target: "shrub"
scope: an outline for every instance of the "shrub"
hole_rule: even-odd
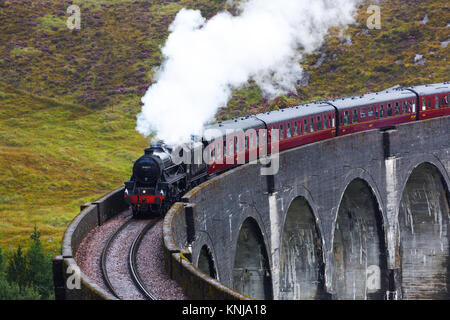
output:
[[[6,280],[5,275],[0,273],[0,300],[38,300],[42,297],[32,288],[26,287],[22,291],[16,283],[10,283]]]
[[[33,232],[30,235],[31,241],[28,249],[24,255],[21,245],[20,245],[10,258],[7,266],[5,267],[4,256],[0,250],[0,300],[5,299],[50,299],[53,295],[53,288],[51,268],[51,257],[44,253],[40,239],[40,233],[35,225]]]
[[[6,273],[6,277],[9,283],[14,283],[18,286],[21,291],[28,286],[27,271],[27,262],[23,253],[21,246],[19,244],[17,251],[13,253],[12,257],[9,259],[9,263],[7,267]]]
[[[29,281],[30,285],[36,289],[43,299],[47,299],[52,296],[53,289],[52,276],[51,272],[52,268],[51,263],[51,257],[45,254],[43,250],[42,245],[40,241],[40,232],[37,231],[37,227],[35,225],[33,233],[31,233],[30,237],[32,241],[26,255],[26,259],[28,264],[28,273]]]

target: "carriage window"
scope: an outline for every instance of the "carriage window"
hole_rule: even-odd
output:
[[[272,142],[276,141],[279,137],[278,138],[279,132],[277,135],[276,131],[273,130],[279,129],[275,126],[273,126],[271,132],[271,136],[272,136],[271,138]]]
[[[387,109],[387,114],[388,116],[392,116],[392,105],[390,104],[388,104]]]
[[[233,151],[234,147],[233,144],[234,146],[232,139],[229,144],[229,155],[233,155]]]
[[[344,114],[344,124],[347,125],[350,123],[349,111],[345,111]]]
[[[217,158],[219,159],[221,156],[221,142],[219,141],[217,145]]]
[[[342,126],[344,124],[343,117],[342,113],[339,115],[340,119],[339,121]]]
[[[253,148],[254,138],[253,137],[253,133],[250,133],[250,148]]]
[[[439,98],[437,95],[435,98],[435,108],[439,108]]]
[[[373,116],[374,112],[374,108],[373,107],[369,107],[368,112],[368,116],[371,117]]]
[[[430,109],[432,106],[431,98],[428,98],[428,103],[427,105]]]
[[[238,137],[235,137],[234,140],[235,149],[235,153],[236,155],[239,151],[239,144]]]
[[[442,100],[442,104],[443,106],[447,106],[448,104],[448,100],[447,96],[443,96]]]
[[[334,129],[335,125],[335,118],[332,118],[332,126]]]
[[[305,118],[303,127],[304,129],[304,133],[307,133],[308,131],[308,119],[307,121]]]
[[[224,158],[226,156],[227,152],[226,144],[226,140],[224,140],[223,143],[223,152]]]
[[[360,116],[361,118],[365,118],[366,116],[366,108],[361,108]]]
[[[324,116],[324,120],[323,127],[325,129],[327,129],[328,125],[329,118],[328,116]]]
[[[249,137],[247,136],[245,136],[245,150],[248,150],[249,148]]]
[[[384,107],[384,105],[380,105],[380,109],[379,110],[380,114],[380,118],[384,118],[385,114]]]
[[[291,133],[291,123],[288,123],[287,126],[287,138],[291,138],[292,134]]]
[[[396,102],[395,105],[394,109],[395,115],[399,115],[400,113],[400,107],[398,102]]]
[[[298,134],[298,121],[295,121],[294,124],[294,136],[297,136]]]
[[[422,98],[422,110],[426,110],[426,99],[424,98]]]
[[[403,105],[403,108],[402,113],[404,114],[408,113],[408,110],[407,103],[405,100],[402,105]]]
[[[314,132],[315,125],[314,124],[314,118],[311,118],[310,127],[310,132]]]
[[[284,126],[282,125],[280,125],[280,140],[283,140],[284,138]]]
[[[353,111],[353,118],[352,122],[355,123],[359,122],[358,121],[358,111],[359,110],[355,109]]]
[[[322,120],[320,116],[318,116],[317,119],[317,124],[316,122],[317,130],[317,131],[321,130],[321,124]]]
[[[211,158],[213,162],[215,159],[215,149],[212,149],[211,152]]]

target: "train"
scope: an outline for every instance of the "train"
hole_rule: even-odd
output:
[[[405,87],[395,87],[383,91],[354,96],[315,102],[263,113],[236,118],[206,126],[204,130],[214,132],[209,138],[192,136],[191,142],[182,146],[169,146],[162,142],[158,142],[145,150],[145,154],[134,163],[132,176],[125,184],[125,200],[131,206],[134,218],[150,215],[162,215],[189,190],[212,177],[245,163],[251,162],[274,152],[272,146],[277,142],[277,152],[344,135],[375,129],[388,129],[400,124],[450,115],[450,82],[439,83]]]

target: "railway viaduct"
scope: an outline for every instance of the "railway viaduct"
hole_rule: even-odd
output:
[[[166,267],[171,277],[177,280],[191,298],[325,299],[449,299],[450,295],[450,214],[449,210],[450,192],[450,116],[400,125],[386,130],[374,130],[341,137],[296,148],[280,154],[280,171],[274,176],[262,176],[260,164],[244,165],[212,179],[193,189],[169,210],[165,218],[163,230]],[[61,267],[77,263],[72,258],[82,237],[91,229],[123,208],[123,188],[84,210],[68,229],[63,242],[63,256],[54,261],[55,279],[68,277]],[[76,292],[59,287],[60,292],[66,290],[65,298],[109,298],[103,294],[98,294],[99,288],[83,275],[83,290]]]
[[[172,208],[169,218],[177,246],[185,249],[192,264],[229,287],[253,298],[270,299],[448,299],[450,295],[449,203],[450,167],[450,117],[401,125],[387,130],[373,130],[300,147],[280,154],[280,169],[278,174],[269,178],[260,174],[261,165],[245,165],[211,180],[193,190],[183,198],[185,205]]]

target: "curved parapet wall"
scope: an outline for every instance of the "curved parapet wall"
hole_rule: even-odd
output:
[[[228,219],[226,200],[231,193],[237,191],[238,180],[250,181],[254,177],[262,180],[252,187],[255,188],[260,187],[262,196],[265,190],[265,178],[259,177],[259,166],[244,165],[213,178],[194,188],[183,197],[181,202],[174,205],[166,215],[163,229],[165,262],[167,270],[171,278],[177,281],[184,289],[189,297],[196,299],[219,299],[246,300],[254,298],[231,288],[231,282],[225,280],[229,275],[226,271],[234,248],[213,243],[213,239],[207,236],[207,231],[215,228],[218,234],[224,234],[230,229],[227,221],[225,225],[221,220]],[[216,278],[211,277],[205,270],[200,270],[198,265],[200,252],[204,245],[208,248],[214,263]],[[263,230],[264,239],[267,233]],[[223,194],[229,190],[228,195]],[[258,222],[262,221],[255,217]],[[213,219],[208,219],[208,215]],[[246,175],[245,179],[242,174]]]
[[[94,300],[117,299],[112,295],[104,290],[87,277],[79,268],[74,258],[80,244],[86,235],[93,229],[126,209],[127,205],[123,200],[124,188],[119,188],[99,200],[95,202],[89,203],[81,207],[82,211],[72,222],[66,230],[63,238],[62,249],[62,255],[54,257],[53,262],[53,269],[55,292],[55,299],[60,300],[64,299],[71,300]]]
[[[175,280],[184,290],[187,296],[193,299],[226,300],[245,300],[250,298],[228,287],[207,275],[197,268],[191,261],[191,252],[187,245],[190,232],[189,212],[192,206],[181,203],[175,203],[166,215],[163,226],[164,248],[164,253],[166,269],[171,279]]]
[[[62,246],[62,255],[53,258],[53,269],[55,292],[55,299],[60,300],[115,300],[116,298],[108,292],[100,287],[81,271],[74,259],[75,254],[84,238],[90,231],[126,209],[127,205],[123,200],[124,189],[120,188],[107,195],[98,201],[84,205],[81,212],[71,223],[64,234]],[[203,273],[189,261],[191,255],[189,250],[184,245],[189,240],[186,231],[186,221],[185,212],[186,206],[182,203],[176,203],[167,214],[164,224],[164,248],[165,262],[171,278],[176,280],[182,287],[188,296],[194,299],[244,300],[249,298],[233,290],[216,280],[211,278]]]

